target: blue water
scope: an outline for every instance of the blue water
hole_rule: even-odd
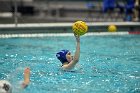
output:
[[[21,90],[14,93],[140,93],[140,35],[124,35],[120,36],[85,36],[81,37],[81,54],[79,63],[73,71],[66,72],[61,69],[61,65],[59,61],[55,57],[56,52],[62,49],[67,49],[71,50],[72,54],[74,53],[75,49],[75,37],[53,37],[31,38],[10,38],[0,39],[0,79],[4,79],[8,80],[16,87],[19,82],[23,80],[23,71],[25,67],[30,67],[31,71],[31,82],[29,86],[25,90]]]

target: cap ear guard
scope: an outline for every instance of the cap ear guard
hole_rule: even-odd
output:
[[[4,91],[9,91],[10,87],[8,84],[4,83],[3,88],[4,89],[6,90]]]
[[[5,80],[0,80],[0,93],[12,93],[12,87],[10,83],[11,82],[9,82]]]
[[[68,62],[66,58],[66,54],[70,51],[68,50],[61,50],[60,52],[56,53],[56,57],[60,60],[62,64],[66,62]]]

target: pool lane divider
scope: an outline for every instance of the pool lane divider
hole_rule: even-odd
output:
[[[44,37],[55,36],[59,37],[63,36],[61,37],[68,36],[73,36],[73,33],[34,33],[32,34],[0,34],[0,38],[9,38],[24,37]],[[113,35],[127,35],[131,34],[140,35],[140,31],[131,31],[127,32],[89,32],[84,35],[85,36],[98,36]]]
[[[61,37],[68,36],[73,36],[73,33],[35,33],[37,34],[34,33],[32,34],[0,34],[0,38],[10,38],[23,37],[23,38],[26,37],[48,37],[50,36],[53,37],[51,36],[60,37],[63,36]],[[89,32],[84,35],[85,36],[99,36],[112,35],[125,35],[134,34],[136,33],[124,32]],[[139,33],[138,31],[137,33]]]

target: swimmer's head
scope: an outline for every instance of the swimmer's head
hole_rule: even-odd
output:
[[[0,93],[12,93],[12,87],[10,83],[8,81],[4,80],[0,80]]]
[[[59,51],[57,54],[56,52],[56,57],[60,60],[62,64],[69,61],[67,60],[66,55],[69,51],[70,50],[68,50],[63,50]]]

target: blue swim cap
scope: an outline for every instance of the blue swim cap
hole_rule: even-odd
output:
[[[56,57],[60,60],[63,65],[64,62],[68,62],[66,58],[66,54],[70,51],[68,50],[61,50],[60,52],[56,53]]]

